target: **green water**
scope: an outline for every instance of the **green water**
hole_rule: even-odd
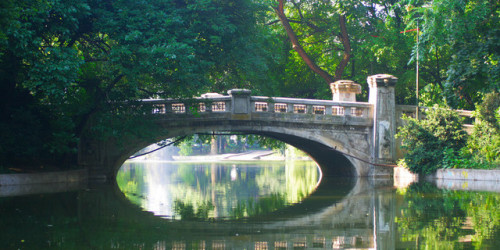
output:
[[[166,165],[134,163],[124,167],[118,176],[118,185],[92,185],[76,191],[0,197],[0,249],[347,249],[497,249],[500,244],[500,197],[498,193],[442,190],[429,183],[418,183],[404,189],[394,189],[391,181],[379,181],[325,177],[316,185],[320,175],[315,165],[308,162],[283,163],[220,164],[208,163]],[[2,189],[7,188],[0,186],[0,194],[5,194]]]

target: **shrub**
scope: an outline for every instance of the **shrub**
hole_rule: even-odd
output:
[[[471,136],[468,141],[468,150],[471,155],[473,155],[476,160],[491,167],[498,167],[500,164],[500,95],[497,93],[491,93],[486,95],[482,103],[478,107],[477,111],[475,112],[477,119]]]
[[[461,150],[466,144],[467,135],[462,128],[462,123],[463,119],[454,111],[446,109],[435,107],[425,111],[426,119],[419,120],[405,116],[406,125],[401,128],[397,135],[402,141],[402,147],[407,150],[404,161],[409,170],[416,173],[425,174],[430,174],[440,168],[449,167],[451,158],[458,158]],[[444,162],[445,156],[448,162]]]

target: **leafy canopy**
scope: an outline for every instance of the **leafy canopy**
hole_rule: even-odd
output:
[[[94,133],[119,138],[127,131],[141,137],[141,130],[134,121],[133,112],[141,113],[141,111],[114,105],[122,101],[131,101],[145,98],[193,96],[212,89],[217,84],[223,88],[236,87],[246,84],[249,80],[242,76],[246,71],[257,72],[265,70],[256,46],[249,42],[255,40],[256,4],[248,0],[234,0],[228,1],[208,0],[194,1],[188,0],[112,1],[85,0],[76,2],[65,0],[6,0],[1,2],[0,31],[1,108],[3,117],[12,117],[10,122],[3,120],[0,124],[0,134],[9,138],[0,142],[0,158],[15,161],[29,155],[29,159],[57,158],[61,155],[48,154],[57,151],[61,154],[75,154],[78,142],[91,121]],[[19,131],[31,131],[24,134]],[[37,152],[27,153],[32,149]]]

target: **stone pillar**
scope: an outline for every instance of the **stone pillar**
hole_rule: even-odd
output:
[[[250,99],[251,91],[247,89],[233,89],[228,91],[228,93],[231,97],[231,110],[232,118],[238,120],[246,120],[250,119],[251,112],[252,110],[251,103]]]
[[[333,83],[330,83],[330,87],[332,92],[332,97],[333,101],[352,102],[356,102],[356,94],[360,94],[361,92],[361,85],[358,84],[353,81],[349,80],[340,80]]]
[[[395,140],[396,123],[395,114],[395,85],[397,81],[397,78],[391,75],[383,74],[368,76],[367,80],[369,87],[369,103],[373,105],[373,131],[371,155],[374,163],[385,164],[394,164],[396,159]],[[381,168],[374,169],[373,175],[383,175],[385,171]]]

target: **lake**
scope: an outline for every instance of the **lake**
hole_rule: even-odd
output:
[[[165,162],[136,162],[126,162],[117,176],[117,184],[91,184],[87,187],[73,191],[9,197],[0,197],[0,249],[347,249],[494,249],[500,245],[500,195],[496,193],[445,190],[426,182],[417,183],[405,188],[394,188],[391,180],[375,180],[360,178],[338,178],[322,175],[315,163],[311,161],[274,161],[185,163]]]

